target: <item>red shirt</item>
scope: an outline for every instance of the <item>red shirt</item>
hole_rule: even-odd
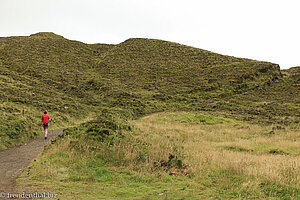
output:
[[[50,118],[50,116],[46,114],[44,114],[41,118],[41,119],[43,123],[42,124],[48,123]]]

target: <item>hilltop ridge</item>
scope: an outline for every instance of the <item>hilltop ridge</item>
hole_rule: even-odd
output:
[[[56,38],[65,39],[63,36],[56,34],[52,32],[37,32],[39,33],[32,34],[28,37],[33,37],[48,38]]]

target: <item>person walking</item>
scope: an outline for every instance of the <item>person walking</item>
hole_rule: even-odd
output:
[[[51,120],[50,116],[47,114],[47,110],[45,110],[44,113],[44,115],[42,115],[41,120],[42,120],[42,124],[44,128],[44,132],[45,140],[47,139],[48,129],[49,125],[49,121]]]

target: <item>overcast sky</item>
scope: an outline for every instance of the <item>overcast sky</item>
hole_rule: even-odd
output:
[[[136,37],[160,39],[179,43],[227,55],[277,63],[284,69],[300,65],[300,0],[295,0],[0,0],[0,37],[13,36],[26,36],[39,32],[53,32],[69,39],[81,41],[87,43],[102,43],[117,44],[127,39]]]

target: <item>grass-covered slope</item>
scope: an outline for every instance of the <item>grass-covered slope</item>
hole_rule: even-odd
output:
[[[93,199],[97,198],[112,199],[200,199],[212,199],[279,198],[296,199],[299,195],[298,173],[299,169],[299,151],[297,140],[299,133],[299,67],[281,71],[277,64],[227,56],[171,42],[149,39],[130,39],[118,45],[98,44],[86,44],[75,41],[71,41],[52,33],[38,33],[27,37],[0,38],[0,150],[21,142],[42,133],[40,117],[44,109],[48,109],[50,116],[54,119],[50,127],[54,128],[73,127],[65,130],[64,134],[47,146],[42,154],[25,172],[19,181],[22,191],[39,191],[52,190],[58,193],[60,198],[71,199]],[[142,118],[140,117],[156,112],[167,112]]]
[[[275,64],[226,56],[199,49],[170,42],[150,39],[129,39],[106,52],[105,56],[97,66],[99,70],[104,70],[109,77],[113,77],[121,81],[126,87],[131,89],[140,88],[148,90],[161,91],[169,93],[188,92],[196,89],[203,90],[212,90],[217,89],[226,84],[238,84],[248,79],[252,80],[266,78],[277,78],[281,76],[279,67]]]
[[[36,107],[51,107],[51,109],[63,111],[65,102],[64,98],[68,98],[66,102],[71,102],[73,107],[76,107],[75,102],[89,101],[89,95],[78,87],[78,84],[84,83],[91,75],[87,70],[93,67],[97,53],[87,45],[79,42],[71,41],[67,40],[60,36],[49,33],[43,33],[25,37],[1,38],[1,67],[2,75],[13,80],[16,87],[6,86],[4,93],[5,97],[11,101],[23,103],[32,105]],[[8,93],[16,95],[8,96]]]
[[[86,44],[76,41],[72,41],[53,33],[39,33],[26,37],[16,37],[0,38],[0,99],[0,118],[1,149],[38,134],[40,126],[39,118],[44,109],[48,109],[57,127],[62,125],[69,126],[75,121],[82,121],[88,114],[107,109],[112,110],[123,110],[129,118],[141,116],[155,112],[167,110],[193,110],[218,111],[220,115],[230,116],[244,120],[281,123],[282,112],[277,112],[278,109],[282,111],[287,110],[285,115],[291,118],[290,122],[296,122],[295,116],[299,110],[299,84],[299,73],[295,70],[281,72],[279,66],[275,64],[227,56],[171,42],[151,39],[130,39],[117,45],[99,44]]]
[[[40,33],[27,37],[18,37],[0,38],[0,66],[1,70],[0,79],[0,94],[1,100],[0,105],[1,111],[0,128],[1,140],[0,144],[1,148],[19,142],[40,133],[40,116],[44,109],[48,109],[56,125],[61,126],[64,122],[67,126],[72,124],[69,120],[73,118],[83,119],[88,112],[90,112],[93,104],[98,101],[98,94],[87,89],[90,85],[89,82],[93,76],[89,71],[93,66],[98,56],[98,50],[93,49],[89,45],[74,41],[70,41],[60,36],[50,33]]]

